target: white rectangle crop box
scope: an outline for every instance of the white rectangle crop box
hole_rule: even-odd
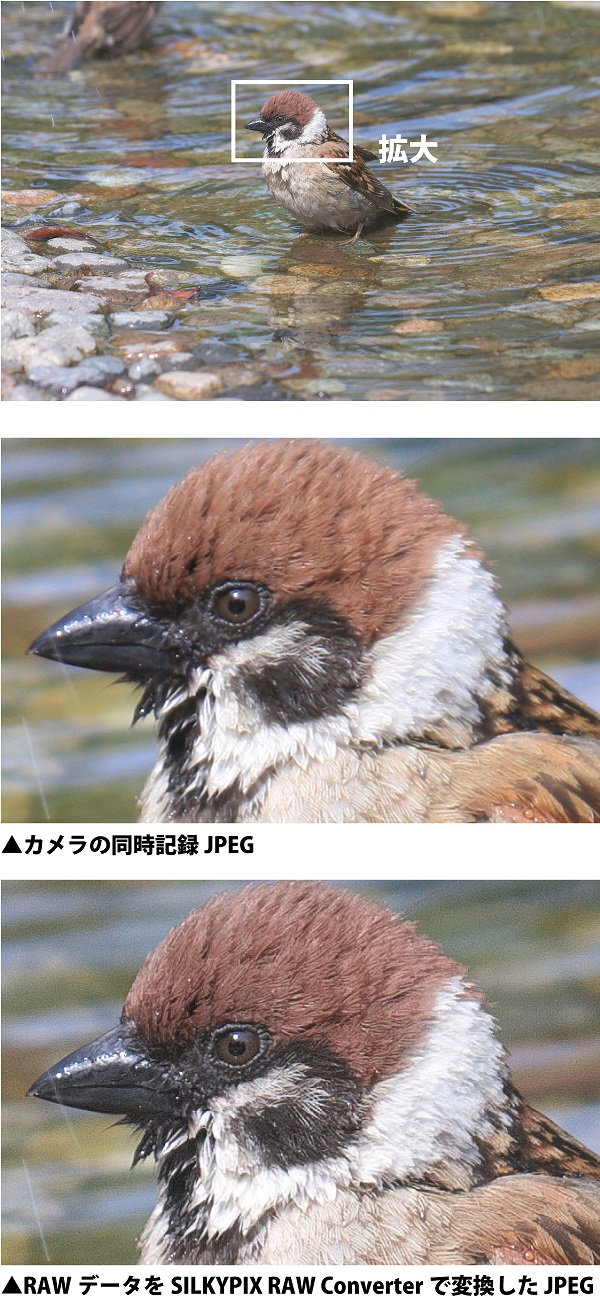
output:
[[[241,85],[272,86],[276,87],[293,85],[313,87],[337,85],[344,85],[348,87],[349,128],[348,135],[349,152],[348,161],[354,161],[353,146],[353,79],[327,80],[320,81],[315,80],[236,79],[231,81],[231,162],[238,163],[252,163],[256,165],[260,160],[255,157],[251,158],[236,158],[236,86]],[[285,163],[306,163],[306,158],[297,159],[286,157]],[[318,159],[324,163],[340,163],[340,157]]]

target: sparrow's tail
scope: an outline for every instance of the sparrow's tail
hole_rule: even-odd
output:
[[[401,200],[394,196],[393,197],[394,212],[397,213],[397,219],[399,222],[414,212],[414,209],[410,207]]]

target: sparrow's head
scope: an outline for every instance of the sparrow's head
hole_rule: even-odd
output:
[[[117,586],[68,615],[39,636],[31,648],[34,653],[71,664],[120,672],[145,689],[138,714],[155,710],[160,726],[162,774],[183,818],[186,798],[197,804],[199,790],[249,792],[265,772],[294,757],[300,762],[327,755],[335,744],[377,745],[412,739],[459,747],[484,734],[487,697],[497,689],[504,661],[504,616],[491,579],[461,527],[411,483],[373,460],[318,440],[280,440],[250,444],[233,454],[221,453],[192,472],[150,513],[136,535]]]
[[[273,94],[263,106],[259,117],[246,123],[246,129],[253,130],[261,133],[267,144],[267,151],[271,156],[283,153],[295,144],[313,144],[327,139],[328,129],[324,113],[316,103],[309,96],[293,89]]]
[[[137,1157],[154,1154],[160,1165],[162,1221],[184,1236],[245,1232],[286,1203],[333,1196],[334,1189],[422,1182],[449,1188],[469,1188],[503,1149],[498,1134],[508,1130],[510,1115],[503,1051],[476,989],[466,981],[464,970],[410,924],[364,898],[323,884],[283,882],[221,895],[187,917],[147,959],[128,994],[118,1028],[55,1065],[31,1087],[31,1094],[70,1106],[123,1115],[143,1130]]]

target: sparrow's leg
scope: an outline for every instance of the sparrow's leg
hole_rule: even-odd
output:
[[[364,226],[364,222],[361,222],[352,238],[348,240],[343,242],[342,247],[355,244],[360,237]]]

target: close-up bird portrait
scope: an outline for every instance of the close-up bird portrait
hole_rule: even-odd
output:
[[[81,669],[109,672],[130,687],[117,689],[135,719],[153,722],[157,748],[139,798],[139,818],[150,823],[425,823],[571,823],[600,821],[600,717],[596,709],[537,665],[523,651],[488,561],[468,527],[401,470],[403,447],[408,459],[427,454],[417,441],[383,441],[374,447],[351,440],[275,439],[224,446],[214,457],[197,441],[181,449],[191,465],[195,448],[203,459],[149,511],[121,560],[102,567],[104,592],[85,579],[90,598],[67,613],[57,599],[48,628],[29,622],[32,662],[18,664],[20,681],[29,672],[27,717],[13,732],[25,765],[30,759],[47,817],[58,816],[53,787],[71,783],[79,820],[88,740],[80,712],[99,711],[90,730],[110,727],[111,695],[102,690],[94,708]],[[49,734],[47,763],[35,733],[36,690],[53,693],[55,719],[68,684],[73,694],[66,709],[78,718],[81,755]],[[565,457],[598,455],[598,440],[532,442],[528,453],[544,477]],[[573,685],[594,684],[594,597],[583,605],[582,632],[571,624],[572,646],[588,652],[590,672]],[[473,451],[442,440],[429,465],[456,476]],[[585,574],[587,528],[595,510],[592,479],[584,473],[589,506],[583,512],[583,536],[576,550],[579,579]],[[493,440],[481,440],[482,493],[491,492]],[[594,547],[589,556],[591,591],[598,579]],[[510,471],[517,474],[524,445],[515,449]],[[464,495],[461,506],[472,516],[477,502]],[[506,506],[519,494],[510,478]],[[560,621],[557,600],[544,608]],[[104,813],[91,792],[95,820]],[[533,537],[536,523],[528,521],[523,537]],[[101,498],[101,515],[115,508]]]
[[[597,349],[598,195],[597,107],[589,74],[600,62],[600,11],[596,0],[161,0],[3,0],[2,397],[5,402],[387,402],[592,401],[600,395]]]
[[[110,1219],[135,1224],[141,1261],[148,1264],[395,1265],[417,1264],[600,1265],[600,1159],[592,1150],[598,1136],[598,1006],[591,992],[597,969],[598,885],[592,882],[377,882],[373,883],[271,882],[240,887],[186,882],[105,882],[9,883],[5,888],[5,1082],[12,1118],[3,1261],[40,1260],[35,1221],[49,1260],[134,1260],[134,1229],[110,1241]],[[510,1027],[513,1056],[504,1049],[498,1014]],[[107,1116],[124,1120],[128,1131],[107,1129]],[[135,966],[154,936],[159,942],[135,973]],[[73,1210],[82,1239],[74,1256]]]

